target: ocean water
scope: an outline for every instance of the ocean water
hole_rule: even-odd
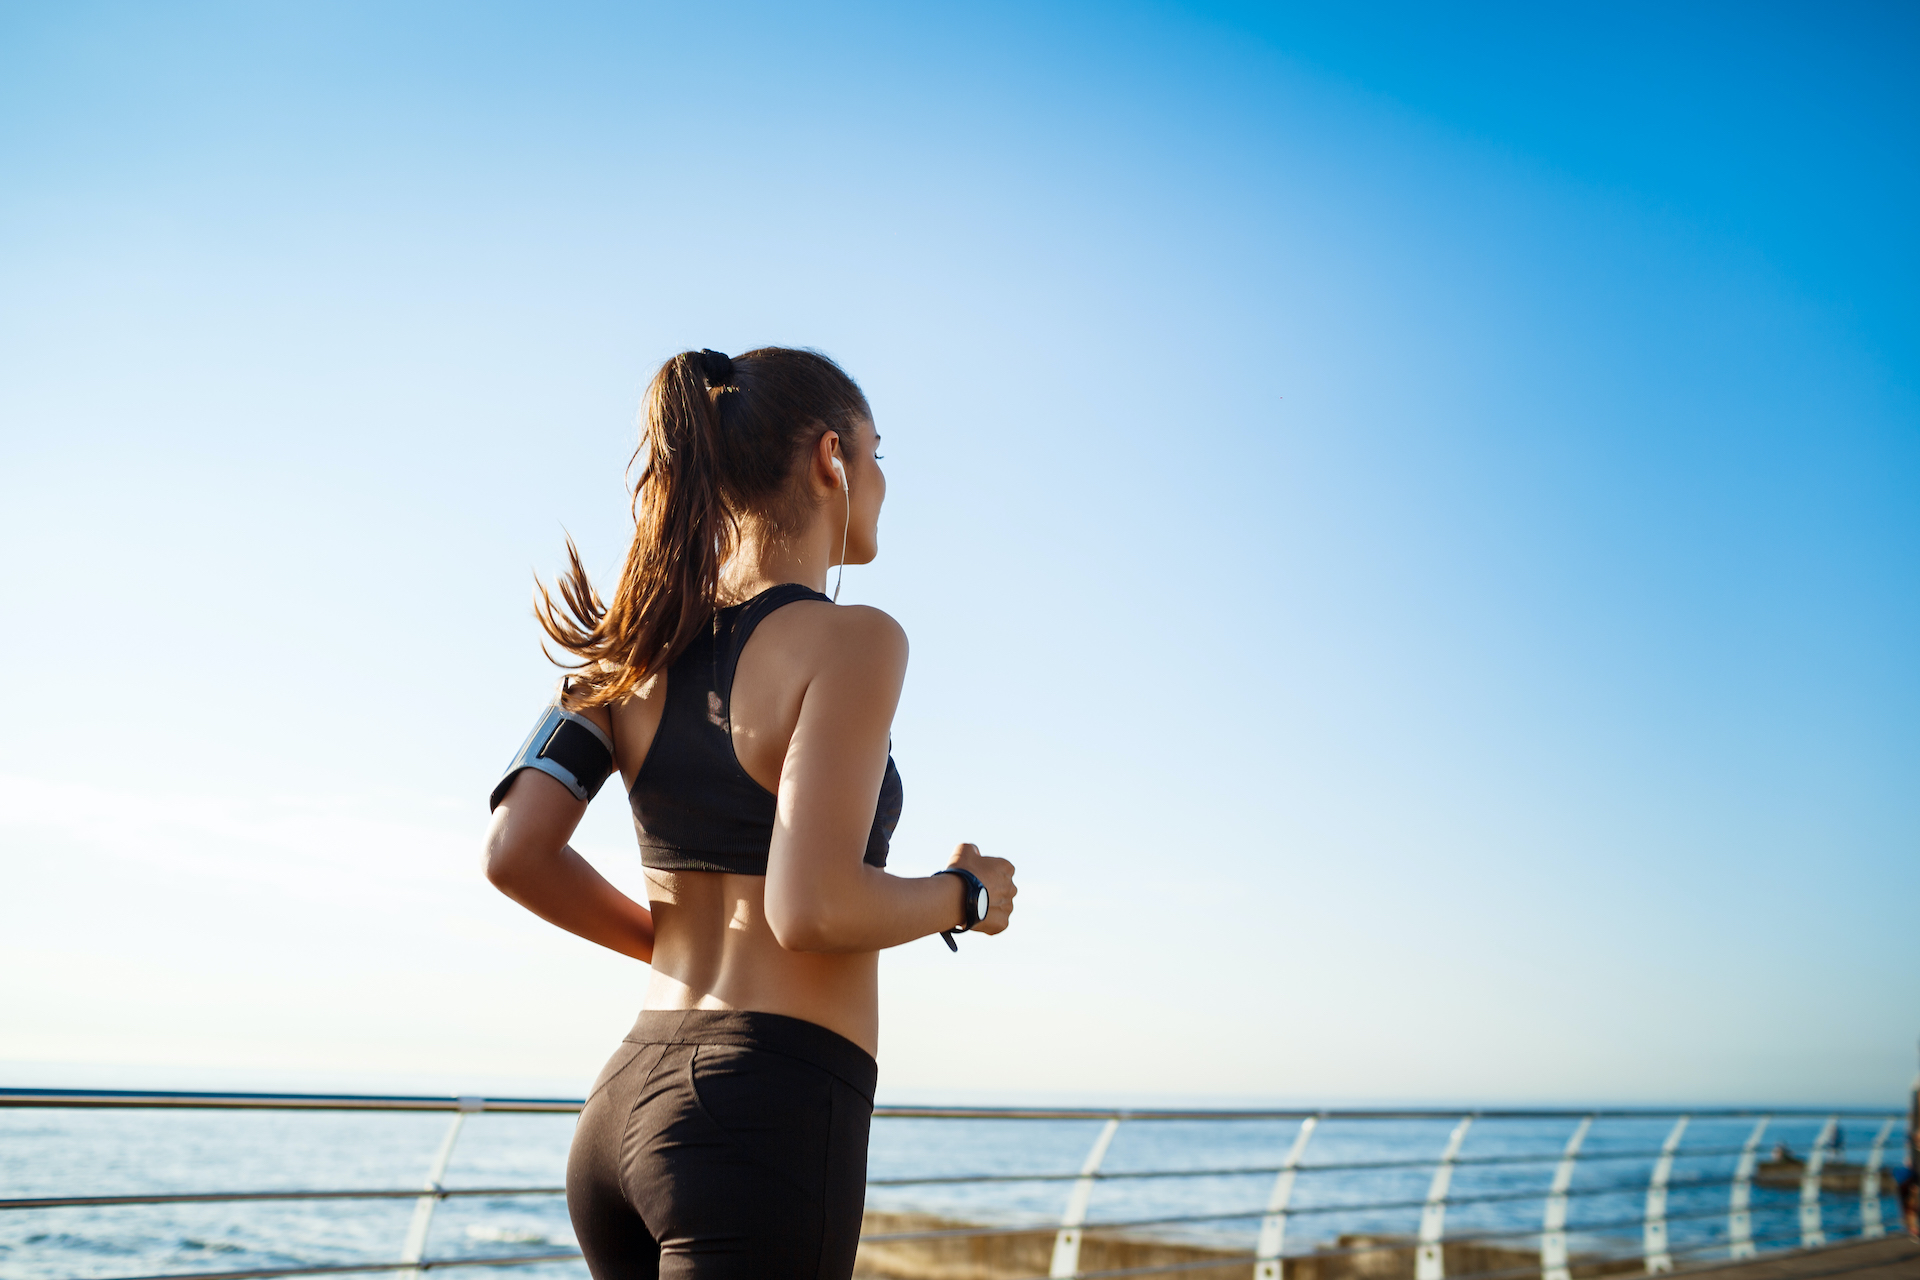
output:
[[[419,1187],[452,1119],[448,1114],[0,1109],[0,1198],[165,1192]],[[10,1280],[78,1280],[397,1260],[414,1207],[411,1199],[0,1210],[0,1276]],[[1413,1168],[1316,1170],[1312,1166],[1438,1159],[1453,1120],[1323,1120],[1310,1142],[1293,1196],[1286,1252],[1304,1252],[1350,1232],[1414,1234],[1433,1170],[1430,1163]],[[868,1174],[875,1179],[1077,1172],[1102,1122],[879,1118],[874,1123]],[[1447,1235],[1500,1236],[1517,1248],[1537,1249],[1544,1197],[1574,1119],[1481,1118],[1470,1129],[1451,1183]],[[1671,1119],[1598,1120],[1586,1140],[1572,1185],[1568,1234],[1574,1253],[1638,1254],[1647,1183]],[[1094,1190],[1088,1223],[1202,1217],[1138,1230],[1251,1250],[1274,1175],[1269,1172],[1101,1181]],[[1300,1128],[1297,1121],[1135,1121],[1122,1122],[1102,1168],[1109,1173],[1268,1168],[1281,1162]],[[467,1115],[444,1181],[448,1187],[560,1186],[573,1115]],[[1751,1120],[1693,1119],[1672,1168],[1668,1210],[1674,1254],[1711,1259],[1727,1242],[1729,1179]],[[428,1258],[504,1256],[576,1247],[561,1196],[444,1199],[435,1213]],[[1072,1184],[1056,1181],[873,1187],[867,1204],[997,1225],[1056,1224]],[[1798,1194],[1755,1186],[1752,1231],[1763,1249],[1798,1242]],[[1858,1196],[1825,1195],[1822,1220],[1830,1240],[1859,1234],[1862,1209]],[[1819,1118],[1783,1118],[1770,1123],[1761,1153],[1782,1141],[1802,1155],[1812,1147]],[[584,1265],[568,1260],[481,1274],[582,1280]],[[1880,1124],[1863,1118],[1841,1125],[1848,1159],[1862,1159]],[[1472,1164],[1475,1158],[1549,1156],[1538,1163]],[[1890,1195],[1881,1202],[1885,1221],[1897,1224]],[[1897,1164],[1898,1133],[1887,1148]]]

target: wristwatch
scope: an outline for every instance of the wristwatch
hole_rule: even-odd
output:
[[[955,929],[942,931],[941,936],[951,950],[957,952],[957,945],[952,937],[952,933],[970,931],[984,919],[989,910],[989,894],[984,884],[972,873],[960,867],[947,867],[936,873],[960,877],[966,886],[962,899],[963,923]]]

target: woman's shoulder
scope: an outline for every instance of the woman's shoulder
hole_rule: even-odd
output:
[[[835,613],[839,615],[835,622],[839,634],[885,649],[897,649],[903,660],[906,655],[908,643],[906,632],[899,622],[883,610],[867,605],[834,606]]]
[[[780,611],[791,616],[798,628],[815,637],[838,644],[855,643],[872,651],[898,650],[904,658],[908,642],[905,630],[897,620],[881,609],[866,605],[838,605],[823,601],[803,601]]]
[[[864,605],[837,605],[822,601],[800,601],[779,610],[768,622],[779,620],[784,640],[813,659],[809,664],[817,670],[849,664],[867,669],[893,667],[903,671],[908,657],[908,642],[905,630],[896,619],[881,609]]]

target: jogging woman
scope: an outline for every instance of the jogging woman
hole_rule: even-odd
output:
[[[871,411],[856,384],[829,359],[808,351],[766,347],[732,358],[708,350],[673,356],[651,382],[643,408],[633,542],[611,600],[601,603],[572,547],[556,600],[542,586],[536,612],[546,636],[572,657],[573,672],[496,789],[485,869],[495,886],[550,923],[653,966],[643,1012],[592,1088],[572,1143],[566,1184],[570,1215],[594,1280],[848,1278],[861,1222],[878,1038],[877,952],[936,933],[1004,931],[1015,896],[1011,865],[962,843],[936,875],[909,878],[885,870],[902,794],[888,739],[909,652],[902,628],[876,608],[837,605],[825,592],[830,567],[874,560],[884,487]],[[593,792],[617,768],[634,813],[650,902],[644,906],[621,894],[567,844]]]

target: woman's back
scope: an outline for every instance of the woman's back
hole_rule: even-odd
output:
[[[872,608],[832,605],[810,591],[765,613],[740,647],[730,682],[722,680],[713,711],[730,731],[732,753],[748,782],[773,800],[773,842],[802,828],[847,826],[830,797],[801,786],[800,774],[830,774],[860,779],[872,771],[872,742],[847,741],[843,730],[883,712],[889,722],[905,669],[905,636],[889,616]],[[767,918],[768,873],[761,871],[730,872],[649,866],[646,875],[655,931],[653,972],[644,1006],[651,1009],[756,1009],[816,1021],[875,1053],[877,1042],[877,952],[794,951],[782,946]],[[618,767],[629,796],[634,795],[649,760],[680,744],[659,739],[669,695],[669,673],[662,672],[613,709],[612,715],[587,713],[611,731]],[[810,693],[816,711],[798,745],[795,740]],[[880,765],[883,782],[891,766],[882,745]],[[872,843],[871,828],[860,836],[862,848]],[[689,664],[679,664],[682,677],[696,675]],[[777,860],[769,848],[764,867]],[[691,780],[675,769],[682,787]],[[783,772],[792,776],[782,795]]]

